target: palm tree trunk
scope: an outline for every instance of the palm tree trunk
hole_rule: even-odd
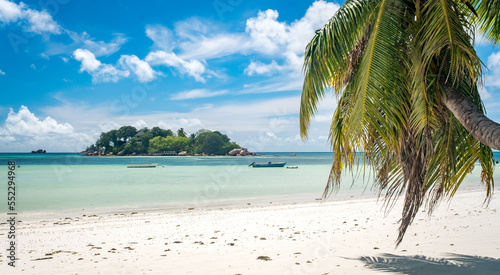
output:
[[[493,121],[485,116],[469,99],[465,97],[448,83],[441,83],[446,95],[443,99],[445,105],[454,115],[473,137],[485,145],[493,149],[500,150],[500,124]]]

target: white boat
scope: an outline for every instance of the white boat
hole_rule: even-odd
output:
[[[127,168],[155,168],[161,164],[157,163],[148,163],[146,164],[129,164],[128,163]]]

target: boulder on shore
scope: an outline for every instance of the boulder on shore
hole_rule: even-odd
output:
[[[232,150],[227,154],[230,156],[254,156],[257,154],[250,152],[249,152],[247,148],[236,148]]]

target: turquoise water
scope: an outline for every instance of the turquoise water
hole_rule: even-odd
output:
[[[245,205],[249,203],[290,202],[313,201],[321,196],[331,167],[332,159],[331,153],[297,153],[295,157],[287,153],[267,153],[263,156],[246,157],[85,157],[78,154],[0,154],[0,172],[5,179],[0,187],[0,202],[7,213],[7,161],[14,160],[20,167],[16,169],[16,200],[17,212],[28,213],[45,213],[90,210],[104,211],[109,210],[152,209],[162,209],[227,205]],[[370,186],[370,178],[354,180],[346,172],[340,192],[332,199],[363,195],[374,195],[366,183]],[[298,169],[273,168],[252,168],[247,165],[253,162],[286,161],[288,166],[298,166]],[[478,168],[464,181],[464,186],[473,188],[478,187],[480,169]],[[160,167],[136,169],[125,168],[130,163],[161,163]],[[496,160],[500,161],[500,153],[495,153]],[[499,180],[497,172],[494,180]]]

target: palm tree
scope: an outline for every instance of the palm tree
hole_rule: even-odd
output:
[[[307,133],[310,121],[317,110],[317,105],[327,91],[333,91],[338,100],[331,124],[329,138],[335,156],[324,195],[328,195],[339,186],[342,172],[346,169],[354,174],[358,161],[364,161],[373,171],[380,194],[385,194],[385,202],[389,210],[398,196],[404,194],[404,204],[397,245],[401,242],[408,227],[412,222],[420,207],[426,200],[430,214],[442,197],[452,197],[468,172],[479,162],[483,171],[481,179],[486,186],[486,201],[490,200],[493,189],[493,156],[491,148],[500,149],[500,125],[484,117],[484,108],[478,90],[482,73],[482,64],[473,47],[474,24],[482,24],[481,28],[493,42],[498,43],[500,35],[500,1],[427,0],[347,0],[322,29],[318,30],[306,48],[304,66],[305,77],[303,86],[300,111],[300,127],[303,140],[307,139]],[[360,156],[356,151],[365,151]]]

